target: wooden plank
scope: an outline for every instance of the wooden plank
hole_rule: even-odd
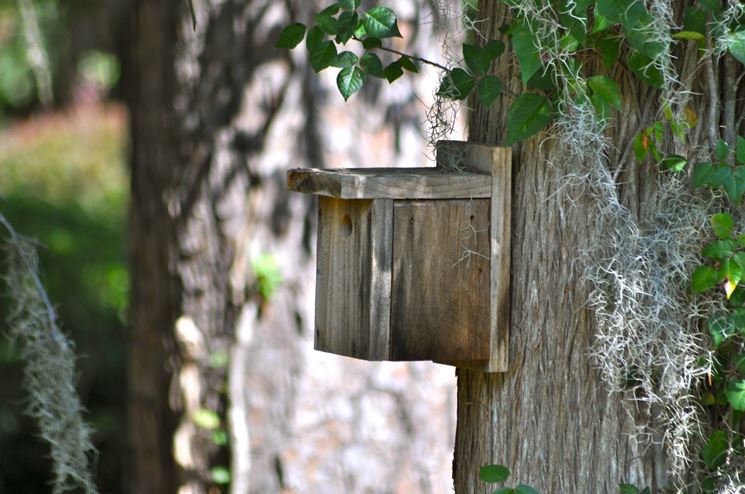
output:
[[[445,172],[434,167],[393,169],[389,168],[335,169],[295,169],[288,171],[288,189],[299,192],[346,199],[373,199],[377,198],[398,199],[438,199],[461,198],[489,198],[491,193],[491,182],[488,171],[480,173],[460,172]]]
[[[488,372],[504,372],[508,371],[510,318],[511,308],[511,208],[512,186],[512,150],[508,147],[493,147],[491,153],[484,152],[485,146],[475,146],[471,148],[474,155],[480,156],[491,154],[492,193],[491,206],[491,300],[490,329],[491,351]],[[473,163],[478,165],[482,160],[474,158]]]
[[[373,201],[366,200],[352,201],[321,197],[319,201],[319,218],[317,252],[316,306],[315,317],[315,349],[346,356],[367,359],[370,354],[370,297],[372,261],[371,242],[371,216]]]
[[[508,368],[510,313],[510,253],[511,193],[512,161],[511,148],[484,145],[461,141],[439,141],[437,145],[437,166],[444,169],[455,167],[476,173],[488,173],[492,175],[491,210],[491,290],[490,329],[491,351],[490,358],[485,362],[458,362],[458,366],[478,368],[488,372],[506,372]]]
[[[393,216],[393,289],[391,305],[391,360],[426,360],[447,361],[488,359],[490,354],[490,302],[488,294],[490,289],[489,230],[490,201],[486,199],[469,200],[395,201]]]
[[[369,360],[388,360],[389,354],[391,323],[391,295],[393,232],[393,199],[377,199],[372,202],[371,219],[371,255],[370,300],[370,329]]]

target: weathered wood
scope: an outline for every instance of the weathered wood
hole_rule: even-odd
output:
[[[472,151],[489,156],[491,163],[492,186],[490,234],[491,240],[491,278],[490,329],[490,354],[488,372],[504,372],[508,371],[510,316],[510,296],[511,202],[512,154],[511,148],[493,146],[487,154],[485,150],[486,146],[471,146]],[[481,160],[474,159],[471,163],[481,163]]]
[[[473,173],[489,173],[492,177],[490,238],[491,236],[491,274],[490,355],[487,360],[481,361],[449,362],[453,365],[479,369],[488,372],[506,372],[508,368],[510,313],[510,243],[512,156],[512,148],[486,145],[461,141],[440,141],[437,145],[437,166],[444,168],[456,167]]]
[[[370,315],[370,330],[369,359],[374,360],[389,360],[389,354],[391,323],[392,254],[393,248],[393,219],[394,201],[390,199],[378,199],[373,201],[371,216],[371,250],[370,295],[369,311]]]
[[[364,358],[368,356],[370,341],[370,320],[369,315],[371,260],[371,248],[370,235],[372,201],[350,201],[321,197],[319,201],[317,249],[316,307],[315,316],[315,349],[352,357]]]
[[[294,191],[344,199],[438,199],[461,198],[489,198],[491,193],[490,168],[483,173],[457,172],[447,172],[430,166],[429,168],[406,168],[402,169],[382,168],[348,169],[293,169],[288,172],[288,188]]]
[[[489,292],[490,288],[489,235],[489,221],[490,201],[485,199],[440,201],[394,201],[393,223],[394,228],[391,354],[391,360],[435,360],[439,361],[485,359],[489,357]]]

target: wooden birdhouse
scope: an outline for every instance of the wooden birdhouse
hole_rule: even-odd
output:
[[[424,168],[295,169],[288,172],[288,189],[319,196],[315,322],[315,349],[371,361],[402,361],[425,360],[501,373],[507,369],[509,316],[511,149],[444,140],[438,144],[437,166]]]

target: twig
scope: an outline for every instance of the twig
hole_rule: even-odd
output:
[[[708,126],[707,128],[711,149],[715,149],[718,138],[718,131],[717,129],[719,117],[718,113],[719,103],[719,90],[714,69],[713,54],[705,57],[704,61],[709,101],[709,109],[707,119]]]
[[[424,58],[412,55],[390,48],[382,46],[376,46],[377,49],[409,58],[416,61],[433,66],[437,68],[446,72],[450,70],[449,68],[436,62],[434,62]],[[359,42],[362,42],[361,38],[355,37],[353,39]]]

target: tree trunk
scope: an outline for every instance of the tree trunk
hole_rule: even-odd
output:
[[[495,489],[478,479],[479,466],[495,463],[504,464],[512,470],[511,482],[529,484],[545,494],[582,493],[617,493],[620,481],[656,490],[666,485],[666,460],[660,447],[645,449],[631,441],[634,422],[618,394],[610,395],[589,353],[597,329],[594,313],[587,307],[588,292],[584,282],[578,254],[589,248],[599,209],[594,199],[574,194],[561,179],[567,170],[562,166],[562,156],[544,134],[529,139],[513,149],[511,312],[509,371],[500,375],[462,369],[458,370],[458,410],[454,472],[455,489],[458,494],[489,493]],[[654,164],[639,165],[627,145],[644,126],[659,118],[659,93],[646,87],[617,66],[611,75],[621,87],[624,108],[607,134],[615,148],[610,157],[611,169],[621,165],[624,171],[619,177],[620,198],[635,216],[642,216],[645,201],[653,196],[656,182]],[[487,110],[477,104],[470,122],[470,141],[495,144],[504,139],[507,113],[512,98],[505,98]],[[508,9],[498,0],[481,0],[479,18],[488,19],[487,31],[493,39],[501,37],[498,28],[508,20]],[[506,85],[514,94],[522,91],[514,63],[509,65]],[[704,100],[695,98],[690,102],[702,120],[707,113]],[[701,132],[691,131],[690,151],[699,144]],[[673,2],[679,16],[685,2]],[[501,61],[504,68],[513,55],[506,53]],[[604,71],[598,65],[587,72],[596,75]],[[690,61],[680,49],[679,64]],[[705,129],[709,121],[698,124]]]
[[[445,491],[452,444],[452,369],[426,364],[370,364],[312,352],[315,206],[303,195],[287,195],[284,174],[290,166],[422,164],[424,152],[417,121],[423,119],[414,84],[403,80],[392,90],[374,82],[346,105],[329,79],[320,79],[307,68],[304,49],[291,52],[272,48],[281,27],[293,20],[308,22],[313,5],[304,1],[194,0],[197,25],[193,28],[187,1],[134,0],[130,15],[132,33],[129,90],[132,142],[132,194],[130,210],[131,316],[132,331],[129,364],[129,493],[146,494],[227,492],[225,473],[229,473],[234,494],[278,492],[386,492],[432,493]],[[424,12],[401,1],[401,25],[423,54],[431,55],[428,28],[419,26]],[[274,268],[282,278],[272,294],[263,291]],[[224,445],[224,430],[230,432],[230,445]]]

